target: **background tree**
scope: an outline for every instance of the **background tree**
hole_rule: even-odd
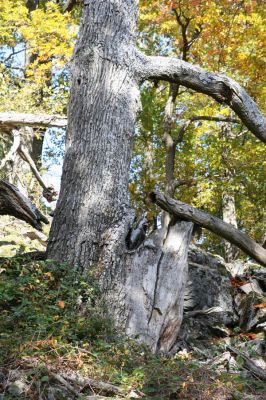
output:
[[[76,20],[69,13],[63,14],[61,5],[53,1],[25,1],[20,0],[1,2],[0,6],[1,34],[0,50],[1,68],[0,111],[8,112],[12,111],[26,113],[52,113],[65,114],[69,88],[67,66],[72,50],[73,43],[76,33]],[[2,139],[1,148],[3,155],[9,154],[9,159],[5,158],[5,164],[2,165],[1,176],[20,186],[24,193],[28,192],[33,196],[39,194],[39,188],[29,163],[34,164],[38,171],[41,167],[42,148],[45,130],[40,126],[19,126],[2,124],[1,135]],[[10,151],[14,149],[18,140],[18,146],[11,156]]]

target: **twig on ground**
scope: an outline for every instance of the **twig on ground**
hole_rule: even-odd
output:
[[[266,381],[266,373],[263,369],[259,367],[246,355],[235,348],[232,348],[234,347],[228,345],[227,348],[232,352],[236,354],[242,358],[244,360],[246,368],[256,377],[262,380]]]

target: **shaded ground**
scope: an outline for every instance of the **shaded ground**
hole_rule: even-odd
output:
[[[98,289],[92,276],[87,280],[82,279],[75,270],[48,260],[47,262],[29,262],[22,258],[6,260],[0,267],[0,393],[3,399],[35,399],[48,400],[98,398],[93,396],[98,395],[115,399],[124,398],[204,400],[210,398],[219,400],[234,399],[254,399],[261,400],[266,398],[266,386],[261,380],[257,379],[244,369],[241,358],[234,359],[235,364],[226,360],[221,364],[215,360],[227,351],[224,339],[216,339],[208,348],[213,358],[206,358],[204,354],[182,351],[171,358],[153,355],[134,341],[119,337],[113,328],[111,322],[103,317],[103,305],[98,303]],[[79,377],[95,379],[90,385],[79,384],[69,378],[74,372]],[[118,388],[118,394],[96,386],[98,382],[111,383]],[[235,333],[230,340],[235,346],[239,346],[242,339]],[[65,377],[60,383],[57,377]]]

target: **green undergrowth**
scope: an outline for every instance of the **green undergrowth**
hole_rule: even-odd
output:
[[[108,398],[132,398],[137,397],[147,399],[210,399],[243,399],[245,393],[262,395],[254,398],[263,400],[263,385],[259,381],[243,379],[239,374],[226,373],[220,374],[204,364],[192,354],[180,353],[173,357],[156,356],[133,340],[126,339],[118,335],[109,319],[104,316],[104,306],[99,300],[99,290],[94,276],[82,277],[79,270],[50,261],[42,262],[27,261],[23,256],[5,261],[0,267],[0,398],[7,400],[16,399],[85,399],[86,395],[98,393],[96,389],[84,388],[78,397],[69,392],[62,384],[57,391],[53,388],[58,385],[47,371],[51,371],[58,374],[65,371],[73,371],[99,381],[110,382],[123,390],[123,396],[99,392]],[[11,377],[18,372],[23,374],[23,386],[25,390],[18,394],[18,388],[12,386],[17,379]]]

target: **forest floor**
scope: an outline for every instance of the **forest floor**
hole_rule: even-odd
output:
[[[228,357],[223,364],[214,362],[228,352],[226,340],[217,338],[209,344],[209,350],[213,355],[213,362],[202,354],[191,351],[181,351],[172,357],[151,354],[147,349],[139,345],[136,340],[130,340],[119,336],[113,327],[111,321],[103,317],[103,306],[98,303],[98,289],[93,278],[83,279],[75,269],[50,261],[31,261],[20,256],[2,261],[0,268],[0,399],[38,399],[43,400],[124,398],[202,400],[208,399],[225,400],[255,399],[262,400],[266,398],[266,383],[255,377],[245,370],[241,357],[236,357],[233,369],[228,364]],[[244,340],[236,333],[229,343],[237,347]]]

